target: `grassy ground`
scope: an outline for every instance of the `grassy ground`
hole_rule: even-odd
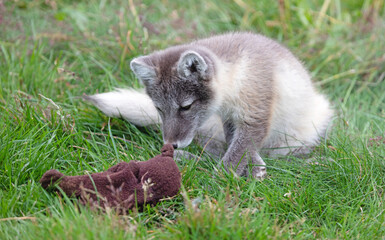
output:
[[[329,1],[295,0],[291,1],[215,0],[154,1],[146,0],[111,1],[99,0],[82,1],[58,0],[10,0],[0,2],[0,239],[124,239],[130,237],[149,239],[194,239],[337,238],[379,239],[385,236],[385,13],[383,0]],[[54,168],[71,175],[104,170],[120,161],[145,160],[157,154],[162,144],[160,132],[141,129],[119,119],[109,119],[81,99],[82,94],[108,91],[116,87],[139,86],[129,68],[129,62],[132,57],[195,38],[231,30],[249,30],[263,33],[285,44],[306,64],[319,88],[332,100],[336,113],[329,136],[312,154],[313,165],[301,159],[265,159],[268,165],[268,178],[261,182],[252,179],[236,178],[226,173],[214,171],[215,161],[187,161],[178,163],[183,174],[183,189],[179,195],[152,208],[122,216],[113,213],[101,214],[85,208],[78,209],[70,200],[45,192],[37,182],[46,170]],[[189,150],[198,154],[202,149],[192,144]]]

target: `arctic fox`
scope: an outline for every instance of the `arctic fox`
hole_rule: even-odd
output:
[[[134,90],[122,90],[90,96],[89,99],[108,116],[122,117],[135,124],[143,126],[158,123],[162,124],[164,142],[173,144],[175,148],[187,147],[198,133],[205,135],[206,139],[224,140],[228,147],[222,157],[221,162],[226,169],[232,169],[237,175],[247,175],[248,160],[252,165],[252,177],[263,178],[266,174],[266,166],[260,155],[263,152],[270,154],[306,154],[324,136],[333,112],[327,99],[315,90],[308,73],[298,59],[286,48],[271,39],[257,33],[229,33],[195,41],[187,44],[175,46],[144,56],[137,57],[131,61],[130,66],[137,78],[144,84],[146,93]]]

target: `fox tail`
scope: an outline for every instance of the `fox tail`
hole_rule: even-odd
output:
[[[120,117],[138,126],[149,126],[158,124],[162,124],[161,123],[160,117],[152,101],[149,96],[145,94],[143,90],[125,89],[116,89],[115,91],[97,94],[88,96],[87,94],[83,98],[90,102],[102,111],[106,115],[110,117]]]

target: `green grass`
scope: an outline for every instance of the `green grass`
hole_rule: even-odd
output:
[[[135,237],[145,239],[255,239],[277,238],[378,239],[385,236],[385,7],[382,0],[332,1],[299,0],[287,1],[220,0],[172,1],[121,1],[19,0],[0,2],[0,239],[123,239]],[[102,214],[74,204],[72,200],[46,192],[39,186],[39,179],[45,171],[55,168],[66,174],[73,175],[105,170],[120,161],[145,160],[157,154],[162,144],[160,131],[140,129],[120,119],[110,119],[81,99],[81,95],[112,90],[116,87],[140,87],[129,68],[130,58],[199,37],[232,30],[242,30],[260,32],[279,41],[290,48],[308,67],[318,88],[332,100],[336,114],[326,140],[312,153],[312,165],[303,159],[266,159],[268,166],[268,178],[261,182],[248,178],[238,178],[215,169],[215,161],[186,161],[178,163],[183,175],[183,189],[177,197],[141,211],[119,216],[112,212]],[[199,146],[192,145],[188,149],[197,155],[202,150]]]

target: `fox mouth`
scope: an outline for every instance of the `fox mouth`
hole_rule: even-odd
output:
[[[194,137],[194,133],[196,132],[192,131],[188,133],[188,134],[185,138],[171,141],[164,138],[164,143],[167,144],[172,144],[176,150],[177,147],[178,148],[184,148],[191,144],[192,141]]]
[[[180,148],[184,148],[191,144],[191,143],[193,139],[193,137],[189,137],[191,138],[187,138],[183,140],[173,141],[174,142],[168,141],[164,141],[164,144],[172,144],[174,148],[175,149]]]
[[[177,147],[180,148],[184,148],[191,144],[191,143],[193,139],[193,137],[186,139],[182,141],[177,141]]]

